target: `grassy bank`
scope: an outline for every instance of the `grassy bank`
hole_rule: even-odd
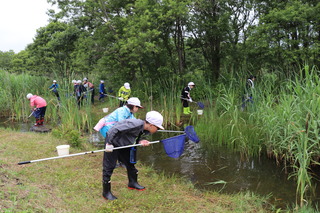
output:
[[[0,129],[0,211],[5,212],[267,212],[263,199],[249,194],[226,195],[213,192],[201,192],[193,188],[192,184],[188,183],[178,177],[168,177],[163,174],[157,174],[151,168],[143,166],[140,161],[137,165],[140,172],[139,180],[142,185],[146,186],[147,190],[142,192],[129,190],[126,186],[127,180],[125,169],[121,168],[116,169],[112,178],[113,193],[119,198],[115,201],[105,201],[101,195],[102,190],[101,181],[102,153],[91,154],[86,156],[80,156],[21,165],[16,164],[21,161],[40,159],[57,155],[55,147],[67,142],[53,137],[49,134],[24,133]],[[80,149],[71,148],[69,153],[76,153],[96,149],[86,144]]]

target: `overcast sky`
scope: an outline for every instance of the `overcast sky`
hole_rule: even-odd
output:
[[[20,51],[25,49],[28,44],[33,43],[33,39],[36,35],[36,31],[38,28],[46,26],[48,23],[49,16],[46,15],[46,11],[52,7],[45,0],[0,0],[0,49],[2,52],[12,50],[16,53],[20,52]]]

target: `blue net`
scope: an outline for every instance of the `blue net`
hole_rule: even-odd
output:
[[[168,156],[173,158],[177,158],[181,156],[184,150],[185,139],[186,135],[184,134],[182,135],[180,135],[169,138],[162,140],[161,141]]]
[[[199,108],[204,109],[204,104],[201,102],[197,102],[197,103],[199,107]]]
[[[198,143],[200,140],[197,135],[195,131],[193,126],[188,126],[185,128],[185,132],[188,138],[192,141],[196,143]]]

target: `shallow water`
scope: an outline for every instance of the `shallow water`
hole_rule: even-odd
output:
[[[292,206],[295,202],[296,185],[294,179],[288,179],[288,175],[283,170],[283,166],[277,166],[273,160],[263,156],[251,158],[247,161],[241,161],[239,154],[233,153],[222,147],[217,147],[209,153],[201,148],[201,144],[206,142],[195,143],[191,141],[186,141],[184,153],[178,158],[172,158],[168,157],[161,143],[154,144],[148,147],[138,147],[137,159],[144,164],[152,166],[156,170],[160,172],[164,171],[167,175],[173,175],[181,176],[194,183],[196,188],[207,190],[212,190],[219,191],[223,193],[236,193],[249,191],[259,195],[270,196],[269,201],[278,207],[286,208],[288,205]],[[1,122],[0,126],[7,127],[22,131],[28,131],[33,123],[5,123]],[[98,146],[102,144],[104,139],[98,132],[88,136],[88,141]],[[152,141],[167,138],[178,134],[176,133],[156,133],[148,140]],[[320,193],[313,200],[319,200]],[[314,191],[320,191],[317,189]]]

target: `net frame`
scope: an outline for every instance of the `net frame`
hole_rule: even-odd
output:
[[[176,136],[161,140],[162,143],[165,151],[168,156],[172,158],[177,158],[181,156],[183,154],[184,150],[186,134],[182,134]]]
[[[201,102],[197,102],[197,103],[199,107],[199,108],[204,109],[204,104]]]
[[[200,140],[195,131],[193,126],[189,125],[191,126],[187,126],[185,129],[185,132],[188,138],[195,143],[198,143]]]

